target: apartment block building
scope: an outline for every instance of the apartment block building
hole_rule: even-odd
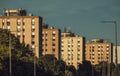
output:
[[[67,65],[71,65],[75,66],[76,70],[78,68],[78,64],[79,64],[80,62],[81,64],[84,59],[84,37],[80,36],[73,36],[75,35],[71,32],[63,32],[65,33],[61,33],[61,59],[66,62]]]
[[[21,13],[17,12],[19,11],[13,10],[5,10],[4,13],[6,13],[2,16],[0,16],[0,28],[7,29],[18,38],[19,38],[21,43],[24,42],[25,44],[30,46],[31,48],[31,50],[35,51],[35,54],[38,58],[41,53],[42,47],[42,17],[39,16],[25,15],[26,12],[25,11]]]
[[[86,50],[85,54],[86,60],[91,62],[91,64],[96,65],[94,64],[98,64],[103,61],[106,61],[110,63],[112,62],[112,43],[110,42],[105,41],[102,39],[92,39],[92,40],[86,43],[85,46],[86,46],[85,50]]]
[[[118,46],[117,47],[117,63],[120,64],[120,45]],[[115,50],[115,46],[113,46],[113,61],[115,64],[115,58],[116,60],[115,55],[116,57]]]
[[[59,61],[60,57],[60,40],[61,38],[60,33],[61,33],[60,29],[58,29],[53,27],[47,28],[49,27],[45,25],[43,26],[42,35],[42,54],[45,55],[49,54],[54,55]]]

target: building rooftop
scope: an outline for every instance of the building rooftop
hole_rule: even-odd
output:
[[[90,40],[92,41],[87,41],[87,43],[108,43],[110,41],[104,41],[104,39],[101,39],[98,38],[94,39]]]
[[[4,16],[26,16],[27,12],[25,9],[20,8],[20,9],[11,10],[7,9],[5,9],[3,10]]]

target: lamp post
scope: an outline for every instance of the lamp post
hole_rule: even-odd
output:
[[[34,54],[34,76],[36,76],[36,54],[35,49],[36,51],[36,47],[35,45]]]
[[[9,31],[9,70],[10,76],[12,76],[12,70],[11,57],[11,35]]]
[[[34,76],[36,76],[36,56],[34,56]]]
[[[116,71],[115,76],[118,76],[118,72],[117,63],[118,58],[117,60],[117,22],[115,21],[100,21],[103,23],[113,23],[114,25],[114,29],[115,33],[114,31],[115,35],[115,73]]]
[[[9,72],[10,76],[12,76],[12,60],[11,56],[12,58],[11,48],[12,44],[11,46],[11,33],[13,32],[17,32],[15,33],[19,32],[17,30],[15,31],[10,31],[10,29],[8,30],[9,32]],[[20,31],[21,31],[21,30],[20,29]]]
[[[65,59],[65,72],[64,70],[65,76],[66,76],[66,72],[67,66],[66,68],[67,63],[66,65],[67,61],[67,59]]]
[[[11,32],[18,32],[16,31],[10,31],[9,29],[9,72],[10,76],[12,76],[12,62],[11,58],[12,60],[11,55],[12,57],[11,52]]]

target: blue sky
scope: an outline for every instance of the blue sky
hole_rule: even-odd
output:
[[[118,43],[120,46],[120,0],[1,0],[0,3],[0,8],[12,9],[16,9],[21,8],[25,9],[29,12],[27,13],[33,13],[34,15],[38,15],[42,17],[45,23],[49,24],[49,26],[53,26],[62,30],[66,27],[72,28],[71,29],[74,33],[78,35],[83,36],[87,39],[85,40],[90,40],[94,38],[102,38],[109,41],[114,42],[114,28],[113,24],[109,23],[106,24],[100,23],[100,21],[105,20],[115,20],[117,21],[118,29],[117,27],[118,33]],[[2,13],[1,9],[0,11],[0,15]]]

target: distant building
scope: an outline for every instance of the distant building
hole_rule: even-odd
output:
[[[91,64],[96,65],[94,64],[98,64],[103,61],[106,61],[110,63],[112,62],[112,43],[110,42],[105,41],[102,39],[94,39],[92,40],[88,42],[87,42],[85,46],[86,46],[86,51],[85,55],[86,59],[87,60],[91,62]]]
[[[85,49],[84,44],[84,37],[80,36],[74,36],[72,32],[65,32],[67,33],[64,32],[62,33],[61,34],[62,38],[61,36],[61,59],[65,61],[67,65],[72,65],[76,67],[74,68],[78,68],[78,65],[80,62],[81,64],[84,59],[84,50],[85,52],[84,47]]]
[[[42,40],[43,38],[42,42],[42,46],[43,44],[42,49],[42,54],[44,55],[48,54],[52,54],[58,59],[60,59],[60,40],[61,38],[60,33],[61,33],[60,29],[59,29],[52,27],[48,28],[48,25],[45,25],[44,23],[42,33]]]
[[[41,53],[42,47],[41,49],[42,45],[42,17],[38,16],[30,16],[32,15],[28,16],[21,16],[24,15],[20,12],[18,11],[24,11],[22,10],[17,11],[19,10],[5,10],[4,14],[5,12],[5,15],[4,16],[0,16],[0,28],[6,29],[10,30],[12,34],[13,34],[18,38],[19,38],[21,43],[24,42],[25,44],[30,46],[32,50],[35,50],[35,54],[38,58]],[[9,15],[6,14],[10,13],[9,14]]]
[[[118,61],[117,61],[119,65],[120,63],[120,46],[117,46],[117,55]],[[115,46],[113,46],[113,61],[115,64]]]

